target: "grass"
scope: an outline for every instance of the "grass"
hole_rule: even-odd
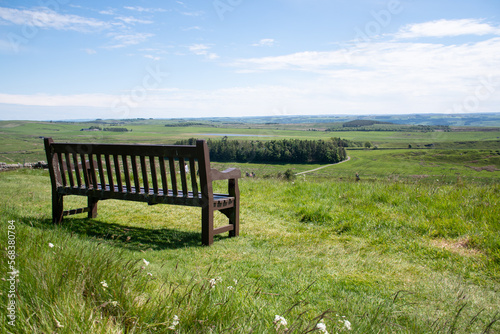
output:
[[[399,149],[397,150],[348,150],[349,162],[323,168],[313,172],[298,176],[302,180],[355,180],[355,173],[358,172],[362,180],[366,181],[391,180],[397,180],[411,182],[442,184],[467,184],[471,183],[496,184],[499,180],[498,175],[500,168],[500,150],[440,150],[436,149],[430,150],[421,150]],[[236,166],[244,172],[255,172],[258,177],[275,176],[290,169],[295,173],[303,172],[315,169],[325,165],[305,164],[289,164],[275,165],[244,163],[213,163],[217,168],[222,169],[231,166]]]
[[[15,329],[4,321],[0,325],[0,331],[16,333],[296,333],[316,332],[317,323],[323,322],[330,333],[494,333],[500,331],[500,262],[499,209],[500,185],[496,182],[462,182],[427,182],[423,179],[362,177],[360,182],[337,178],[335,170],[350,162],[316,172],[333,174],[311,175],[288,182],[271,178],[242,178],[241,183],[241,233],[239,238],[218,237],[211,247],[201,247],[199,209],[116,201],[100,201],[98,219],[88,219],[83,216],[67,219],[60,227],[50,224],[50,180],[46,171],[19,170],[0,174],[1,243],[6,246],[8,220],[16,220],[16,267],[19,271],[16,299],[18,303]],[[2,305],[7,305],[8,280],[0,282]],[[8,278],[7,253],[2,253],[2,277]],[[68,207],[81,205],[84,200],[76,197],[67,202]],[[287,325],[274,322],[276,315],[285,317]],[[369,159],[367,151],[356,151],[361,159]],[[5,320],[6,307],[2,307],[0,313]]]

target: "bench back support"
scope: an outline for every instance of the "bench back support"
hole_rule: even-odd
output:
[[[159,190],[168,191],[174,196],[182,196],[186,197],[190,194],[195,197],[200,196],[202,192],[206,195],[211,194],[211,189],[201,189],[200,185],[212,183],[207,172],[210,167],[205,154],[208,149],[205,141],[200,140],[194,145],[186,146],[103,144],[53,143],[52,138],[45,138],[45,144],[53,185],[57,187],[85,188],[91,190],[103,190],[121,193],[138,193],[158,195],[163,195]]]

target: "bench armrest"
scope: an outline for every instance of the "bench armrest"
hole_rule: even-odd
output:
[[[221,172],[215,169],[211,169],[211,180],[213,181],[217,180],[236,179],[241,178],[241,172],[239,169],[235,168],[230,168]]]

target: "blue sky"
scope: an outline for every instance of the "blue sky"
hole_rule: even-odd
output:
[[[194,1],[183,0],[103,1],[54,0],[0,1],[0,120],[21,119],[46,120],[109,118],[160,118],[283,115],[455,113],[500,112],[500,0],[216,0]]]

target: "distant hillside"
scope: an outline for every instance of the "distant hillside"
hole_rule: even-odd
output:
[[[390,122],[386,122],[371,120],[366,120],[358,119],[356,120],[355,120],[343,123],[342,127],[358,127],[369,126],[377,124],[394,124]]]

